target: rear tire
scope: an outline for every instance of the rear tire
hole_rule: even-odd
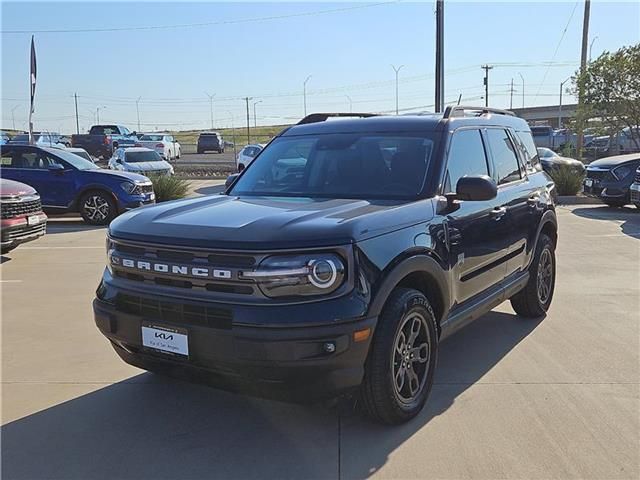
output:
[[[379,318],[366,363],[364,379],[359,394],[365,411],[373,420],[391,425],[404,423],[418,415],[424,406],[432,386],[435,367],[437,360],[438,336],[435,316],[427,298],[417,290],[405,288],[397,288],[392,292]]]
[[[80,200],[79,205],[80,213],[85,223],[92,225],[108,225],[113,218],[117,215],[117,206],[110,193],[102,190],[93,190],[84,194]]]
[[[536,248],[535,254],[529,269],[529,279],[524,289],[512,296],[510,300],[512,307],[518,315],[527,318],[538,318],[546,314],[553,298],[555,283],[556,266],[555,253],[555,247],[552,239],[547,235],[541,232]]]

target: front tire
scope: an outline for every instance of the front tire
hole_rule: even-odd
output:
[[[427,298],[417,290],[405,288],[397,288],[392,292],[379,318],[367,361],[365,367],[365,374],[360,395],[366,413],[376,421],[391,425],[404,423],[417,416],[424,406],[432,386],[435,367],[437,360],[438,336],[435,316]]]
[[[99,190],[96,190],[85,193],[82,197],[79,204],[80,208],[80,213],[85,223],[92,225],[108,225],[113,218],[117,215],[117,208],[115,202],[109,193]]]
[[[529,268],[529,279],[524,289],[514,295],[510,298],[510,302],[513,308],[518,315],[526,318],[538,318],[546,314],[553,298],[556,271],[555,246],[552,239],[547,235],[542,233],[539,238],[535,253],[534,258]]]

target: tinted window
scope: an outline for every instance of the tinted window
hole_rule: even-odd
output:
[[[163,136],[161,135],[144,135],[139,139],[142,141],[161,141],[163,140]]]
[[[8,152],[2,151],[2,165],[8,167],[33,170],[34,169],[46,169],[50,166],[60,162],[41,151],[28,151],[30,152],[10,151]]]
[[[91,170],[100,168],[92,162],[81,157],[75,154],[62,149],[56,149],[55,154],[51,153],[54,158],[56,163],[63,163],[58,160],[58,158],[69,164],[75,168],[79,170]],[[51,149],[51,152],[54,152],[54,149]],[[68,165],[63,165],[64,167],[68,167]]]
[[[117,126],[92,126],[90,130],[90,134],[95,135],[117,135],[119,134],[119,130]]]
[[[528,132],[517,132],[517,138],[518,140],[525,159],[527,170],[540,170],[539,154],[541,150],[543,151],[547,151],[554,156],[554,152],[548,149],[542,148],[536,148],[532,135]]]
[[[447,173],[445,181],[445,193],[454,192],[456,188],[457,181],[464,176],[484,175],[488,175],[488,170],[485,151],[481,135],[479,130],[471,129],[473,130],[459,130],[453,135],[449,152],[447,167]]]
[[[329,134],[294,137],[281,137],[275,140],[266,148],[237,182],[232,190],[232,195],[259,195],[332,198],[366,198],[371,199],[400,198],[405,199],[414,198],[421,190],[434,145],[431,138],[366,133],[362,134]],[[383,150],[392,150],[393,154],[386,160]]]
[[[158,153],[154,151],[139,151],[133,152],[128,150],[125,154],[126,156],[125,161],[128,163],[151,162],[160,161],[162,160]]]
[[[487,130],[488,142],[492,153],[495,170],[494,177],[498,185],[503,184],[521,179],[521,174],[516,152],[514,146],[509,137],[506,131],[502,129],[491,128]]]

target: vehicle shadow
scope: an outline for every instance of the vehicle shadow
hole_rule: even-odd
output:
[[[84,222],[81,217],[61,216],[50,215],[47,224],[46,234],[48,235],[73,232],[90,231],[95,230],[106,229],[108,226],[100,226],[90,225]]]
[[[198,189],[194,190],[194,192],[200,195],[216,195],[224,191],[225,187],[223,183],[222,185],[217,185],[198,188]]]
[[[622,233],[636,239],[640,239],[640,209],[633,207],[626,207],[618,208],[606,206],[594,206],[589,208],[585,207],[572,209],[572,213],[580,217],[597,220],[614,221],[624,221],[620,226]]]
[[[0,255],[0,265],[11,260],[11,258],[5,255]]]
[[[427,428],[430,420],[446,411],[460,394],[475,383],[531,332],[542,320],[526,321],[511,314],[492,312],[442,343],[436,381],[428,406],[419,417],[400,427],[385,427],[371,423],[361,415],[314,407],[292,405],[222,392],[208,387],[184,383],[145,373],[9,423],[2,428],[2,468],[5,478],[17,479],[50,478],[80,479],[135,478],[222,478],[226,479],[269,478],[338,478],[339,473],[351,478],[367,478],[385,464],[391,454],[420,429]]]

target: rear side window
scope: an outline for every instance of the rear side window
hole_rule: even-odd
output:
[[[525,131],[517,131],[516,135],[524,155],[527,171],[540,171],[541,169],[538,152],[531,134]]]
[[[521,172],[515,148],[509,136],[505,130],[496,128],[489,128],[487,131],[487,136],[490,149],[492,153],[495,170],[494,175],[497,184],[501,185],[521,179]]]
[[[458,180],[465,176],[488,175],[488,169],[486,155],[480,131],[476,129],[468,129],[466,130],[458,130],[453,135],[449,152],[445,182],[445,193],[450,193],[455,191]]]

